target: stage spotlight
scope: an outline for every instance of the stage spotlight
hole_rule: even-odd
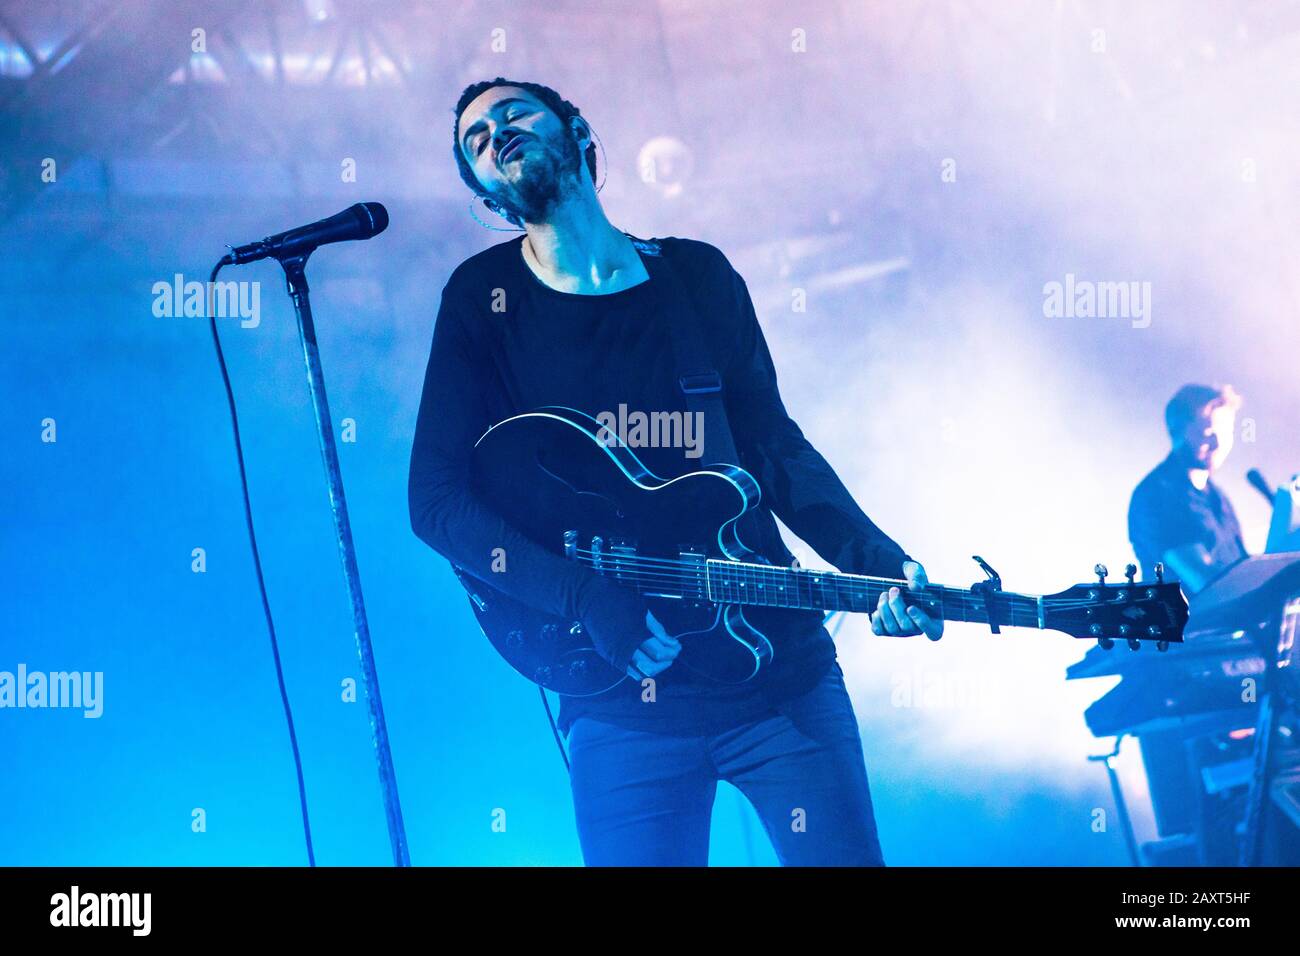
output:
[[[681,194],[694,168],[694,153],[682,140],[669,136],[657,136],[646,142],[639,152],[637,162],[639,174],[642,181],[666,197],[671,198]]]
[[[336,12],[332,0],[303,0],[303,5],[306,13],[310,20],[317,22],[324,21],[334,16]]]

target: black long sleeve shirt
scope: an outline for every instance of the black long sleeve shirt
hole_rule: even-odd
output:
[[[522,259],[521,237],[491,247],[460,264],[443,289],[417,422],[409,478],[412,529],[425,542],[460,568],[542,611],[624,630],[634,644],[646,636],[641,596],[524,537],[473,491],[467,476],[471,447],[492,424],[543,405],[563,405],[594,416],[619,409],[684,412],[664,310],[686,307],[672,298],[684,293],[705,323],[704,342],[723,380],[727,412],[740,462],[760,483],[762,511],[755,523],[759,539],[750,545],[776,564],[791,563],[771,512],[829,562],[844,571],[901,578],[906,554],[863,513],[824,458],[808,442],[781,402],[774,367],[745,284],[718,248],[680,237],[635,242],[650,279],[609,295],[562,293],[543,284]],[[580,714],[628,727],[678,734],[715,732],[754,719],[778,701],[810,690],[835,660],[834,644],[815,616],[792,614],[782,633],[767,633],[775,648],[773,661],[758,679],[737,687],[697,683],[681,668],[662,672],[651,694],[631,680],[598,697],[561,699],[560,724],[564,732]],[[664,478],[699,469],[682,448],[635,448],[646,467]],[[510,574],[490,573],[496,548],[508,554]],[[663,277],[666,258],[682,281],[676,288]]]

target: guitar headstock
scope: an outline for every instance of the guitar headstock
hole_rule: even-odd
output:
[[[1134,651],[1144,643],[1155,643],[1162,651],[1171,643],[1181,643],[1188,616],[1188,605],[1177,582],[1163,582],[1163,566],[1156,565],[1156,583],[1135,583],[1136,566],[1129,565],[1126,570],[1127,582],[1106,584],[1106,567],[1097,564],[1098,582],[1076,585],[1059,593],[1042,597],[1044,627],[1078,637],[1098,640],[1102,647],[1108,649],[1117,641],[1125,641]]]

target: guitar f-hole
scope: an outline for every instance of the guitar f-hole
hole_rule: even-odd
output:
[[[537,449],[535,456],[535,464],[543,473],[560,484],[576,496],[595,498],[606,502],[614,509],[616,517],[621,519],[625,517],[624,513],[617,501],[601,493],[582,490],[547,467],[543,459],[543,450]]]

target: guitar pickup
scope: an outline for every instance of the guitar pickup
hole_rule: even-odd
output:
[[[609,538],[607,553],[632,556],[636,554],[637,550],[637,541],[634,539],[622,538]]]
[[[707,560],[707,554],[702,550],[690,545],[679,545],[678,550],[678,559],[685,565],[702,571]]]
[[[605,554],[605,567],[612,572],[616,580],[628,580],[627,571],[624,567],[622,559],[628,559],[635,558],[637,553],[637,543],[634,539],[613,537],[608,540],[608,545]]]

